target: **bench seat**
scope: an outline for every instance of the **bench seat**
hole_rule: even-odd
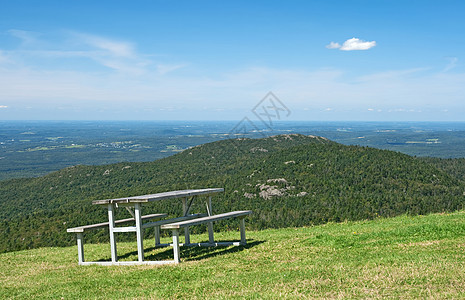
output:
[[[86,230],[90,230],[109,226],[109,222],[102,222],[104,223],[100,223],[94,224],[81,226],[67,229],[67,232],[76,233],[82,233]],[[163,218],[167,216],[167,214],[163,214],[157,213],[159,214],[152,214],[146,215],[141,217],[142,220],[157,218]],[[125,222],[135,221],[135,219],[133,218],[130,218],[126,219],[117,220],[116,219],[115,224],[127,223]]]
[[[185,216],[174,218],[161,220],[153,222],[148,222],[150,223],[143,224],[142,228],[152,227],[157,226],[162,226],[166,224],[171,223],[177,222],[186,221],[190,220],[207,216],[208,215],[204,213],[200,213],[198,214],[192,214]]]
[[[162,225],[161,228],[164,229],[177,229],[190,226],[197,225],[210,222],[237,217],[242,218],[252,213],[253,212],[249,210],[245,211],[237,211],[225,213],[209,216],[179,222],[175,222],[167,224]]]
[[[180,252],[179,233],[179,229],[183,228],[187,228],[191,226],[207,223],[209,227],[209,243],[204,243],[194,244],[191,245],[207,246],[215,246],[236,244],[238,243],[214,243],[213,228],[212,222],[216,221],[233,218],[240,218],[240,232],[241,240],[239,245],[246,245],[245,228],[245,223],[244,218],[249,215],[253,212],[249,210],[246,211],[236,211],[230,212],[187,220],[183,221],[170,223],[161,225],[161,229],[171,229],[172,231],[174,259],[175,264],[180,262]],[[192,244],[186,242],[186,247]]]

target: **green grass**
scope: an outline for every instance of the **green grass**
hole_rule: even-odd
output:
[[[465,298],[465,211],[456,213],[413,217],[405,216],[390,219],[322,225],[314,227],[247,232],[249,245],[242,247],[212,248],[183,248],[181,254],[182,263],[178,265],[152,266],[77,266],[77,247],[61,248],[45,248],[0,254],[0,299],[42,298],[65,299],[87,298],[98,299],[129,298],[195,298],[199,299],[214,298],[413,298]],[[88,260],[109,259],[109,244],[86,244],[85,251]],[[147,259],[172,259],[172,248],[155,249],[150,248],[154,240],[145,240]],[[118,243],[118,250],[125,260],[136,260],[135,243]],[[217,233],[218,240],[238,239],[238,232]],[[208,239],[206,235],[191,236],[194,242]]]

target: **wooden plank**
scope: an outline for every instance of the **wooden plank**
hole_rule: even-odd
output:
[[[236,242],[228,241],[224,241],[226,242],[215,242],[211,243],[207,242],[193,243],[187,244],[183,243],[179,243],[179,246],[182,247],[186,246],[187,247],[211,247],[230,246],[238,246],[243,245],[240,241]],[[158,245],[156,246],[158,247],[173,247],[173,243],[163,243]]]
[[[152,222],[146,223],[141,226],[144,228],[160,226],[166,224],[182,221],[189,220],[206,216],[206,214],[193,214],[191,215],[168,219]]]
[[[76,232],[74,233],[81,232],[85,232],[83,231],[88,230],[97,229],[103,227],[107,227],[109,224],[109,222],[102,222],[104,223],[100,223],[94,224],[81,226],[73,228],[69,228],[68,227],[67,232]],[[143,220],[149,219],[162,218],[167,216],[167,214],[162,213],[158,213],[156,214],[150,214],[142,217]],[[116,219],[115,224],[119,224],[128,222],[136,220],[133,218],[127,218],[129,219],[125,219],[117,220]]]
[[[169,264],[173,264],[176,262],[173,260],[168,260],[166,261],[141,261],[143,262],[135,261],[123,261],[113,262],[109,261],[101,262],[102,261],[94,262],[83,262],[79,264],[84,266],[88,265],[92,265],[113,266],[120,266],[141,265],[160,265]]]
[[[207,195],[222,192],[225,190],[222,188],[208,188],[206,189],[192,189],[166,192],[153,194],[136,196],[121,198],[98,200],[92,201],[92,204],[98,204],[121,203],[136,203],[156,201],[173,198],[190,197],[197,195]]]
[[[199,218],[191,220],[183,221],[175,223],[165,224],[160,227],[163,229],[174,229],[181,228],[187,226],[191,226],[200,224],[208,222],[218,221],[220,220],[227,219],[235,217],[240,217],[248,215],[252,213],[252,211],[233,211],[235,212],[230,212],[216,215]]]
[[[126,232],[136,232],[136,230],[137,230],[135,226],[131,226],[127,227],[115,227],[113,228],[113,232],[117,233]]]
[[[242,245],[241,242],[214,242],[212,243],[197,243],[185,244],[182,246],[193,247],[197,247],[195,246],[202,247],[219,247],[224,246],[222,247],[229,246],[238,246]]]

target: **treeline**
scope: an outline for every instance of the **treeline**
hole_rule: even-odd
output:
[[[432,212],[451,211],[463,208],[465,186],[458,172],[449,172],[460,167],[447,168],[447,164],[412,157],[395,152],[364,147],[341,145],[322,138],[299,135],[283,135],[261,139],[224,140],[195,147],[173,156],[148,163],[124,163],[101,166],[75,166],[38,178],[3,181],[0,186],[0,252],[44,246],[62,246],[74,244],[74,235],[66,233],[66,228],[106,221],[106,207],[91,206],[91,200],[146,194],[172,190],[211,187],[224,187],[226,192],[213,198],[214,213],[218,213],[232,210],[251,209],[255,213],[247,220],[249,229],[275,228],[293,226],[306,226],[332,221],[354,220],[393,216],[406,213],[413,214],[424,214]],[[144,213],[161,212],[177,215],[181,212],[181,200],[170,200],[144,206]],[[86,240],[94,242],[107,241],[108,236],[104,230],[98,230],[91,234],[86,234]],[[227,230],[238,225],[233,222],[221,222],[215,225],[217,229]],[[202,201],[195,201],[193,212],[203,212],[204,208]],[[119,208],[117,218],[130,217],[126,210]],[[133,235],[127,234],[122,239],[134,239]],[[200,227],[191,229],[198,232],[204,229]],[[458,159],[457,164],[464,163]]]

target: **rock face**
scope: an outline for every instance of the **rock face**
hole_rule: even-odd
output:
[[[289,186],[288,181],[284,178],[277,178],[275,179],[269,179],[265,182],[268,183],[274,183],[278,185],[276,185],[264,184],[266,183],[256,185],[260,191],[259,193],[259,197],[264,198],[262,199],[268,200],[272,198],[273,197],[278,197],[287,195],[287,191],[296,187],[292,186]]]
[[[260,188],[259,196],[266,200],[268,200],[275,196],[281,196],[285,195],[284,190],[286,189],[280,189],[276,186],[272,186],[264,184],[262,184],[258,187]]]
[[[268,178],[267,183],[272,183],[270,182],[277,183],[281,183],[286,184],[288,183],[286,179],[284,178],[280,178],[276,179],[269,179]]]
[[[276,178],[274,179],[270,179],[266,180],[266,183],[259,183],[255,185],[255,189],[259,189],[258,196],[266,200],[271,199],[273,197],[277,197],[293,195],[287,193],[291,190],[295,190],[295,186],[289,184],[289,182],[284,178]],[[243,196],[250,199],[257,196],[256,193],[245,192]],[[308,193],[302,192],[297,195],[293,196],[304,196]],[[253,186],[249,182],[246,186]],[[272,185],[269,183],[274,183],[277,185]]]
[[[252,153],[259,152],[266,152],[264,153],[268,152],[268,150],[264,148],[260,147],[253,147],[255,148],[251,148],[250,150]]]

